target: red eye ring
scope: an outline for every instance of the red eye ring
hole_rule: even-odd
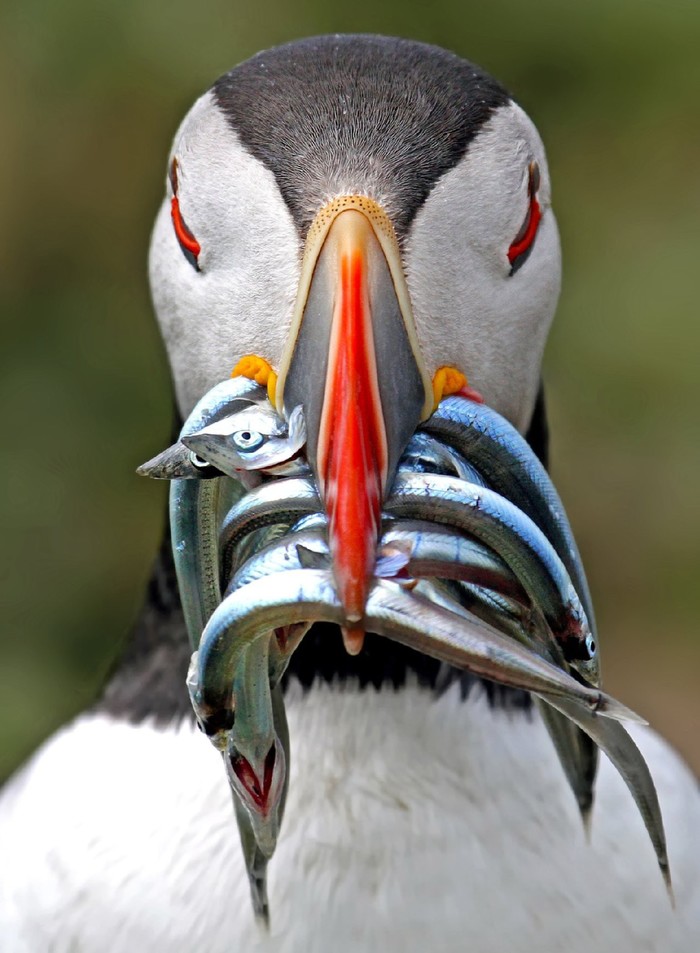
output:
[[[508,260],[511,265],[510,275],[514,274],[518,269],[525,262],[534,242],[542,216],[541,208],[537,198],[540,178],[537,163],[532,162],[529,168],[529,183],[528,187],[530,200],[527,214],[524,223],[510,247],[507,254]]]
[[[177,238],[183,248],[197,259],[201,250],[201,246],[185,223],[180,212],[178,196],[173,196],[171,200],[171,215],[174,228]]]
[[[508,253],[508,259],[511,264],[519,257],[528,250],[532,243],[536,234],[541,218],[541,210],[537,199],[533,196],[530,200],[530,204],[525,224],[518,237],[510,247]]]

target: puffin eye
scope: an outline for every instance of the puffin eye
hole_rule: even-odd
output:
[[[177,194],[178,188],[178,168],[177,159],[173,158],[169,176],[173,194],[171,201],[171,216],[175,233],[183,253],[188,262],[193,266],[196,271],[200,271],[198,259],[201,249],[200,245],[186,224],[182,215]]]
[[[540,206],[537,197],[540,181],[539,167],[536,162],[531,162],[529,168],[529,181],[528,185],[529,201],[528,211],[522,226],[508,250],[508,259],[511,265],[509,276],[513,275],[526,261],[532,249],[542,215]]]
[[[255,451],[263,445],[265,441],[264,435],[258,432],[248,431],[237,431],[232,436],[232,440],[236,448],[241,452],[248,453]]]

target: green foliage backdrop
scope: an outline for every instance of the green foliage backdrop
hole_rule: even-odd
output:
[[[162,193],[168,144],[189,103],[221,73],[257,50],[295,37],[324,32],[383,32],[419,38],[452,48],[497,74],[533,116],[548,147],[565,260],[564,291],[546,362],[554,451],[553,470],[581,545],[597,605],[608,688],[648,717],[699,768],[698,711],[699,435],[697,385],[700,351],[697,290],[700,201],[700,6],[693,0],[585,0],[515,0],[352,3],[222,0],[153,2],[149,0],[6,0],[0,11],[0,318],[0,400],[3,412],[0,512],[0,774],[8,772],[47,734],[91,701],[136,612],[160,530],[165,489],[134,477],[133,467],[164,445],[170,428],[169,378],[148,301],[145,262],[150,225]]]

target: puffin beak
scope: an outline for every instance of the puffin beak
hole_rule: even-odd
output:
[[[401,454],[419,422],[433,411],[432,383],[423,366],[397,243],[392,225],[381,207],[365,196],[345,196],[324,207],[313,222],[307,238],[294,319],[280,369],[276,393],[276,404],[288,416],[295,407],[302,404],[307,428],[307,456],[316,478],[329,522],[329,541],[334,575],[346,618],[345,645],[352,654],[361,650],[363,638],[362,621],[371,577],[374,572],[383,498],[390,488]]]

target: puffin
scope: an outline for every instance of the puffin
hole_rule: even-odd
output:
[[[0,792],[0,946],[5,953],[210,953],[438,950],[442,953],[607,953],[612,950],[681,953],[700,948],[700,800],[696,780],[674,751],[649,726],[629,726],[656,782],[665,822],[676,899],[669,901],[629,791],[602,757],[589,832],[585,829],[545,728],[528,695],[481,679],[370,633],[314,625],[293,656],[283,684],[293,752],[286,813],[268,876],[272,918],[266,928],[253,915],[228,784],[218,755],[195,724],[185,683],[190,653],[166,530],[140,613],[124,650],[94,705],[47,740]],[[532,121],[501,84],[475,65],[444,49],[404,39],[342,34],[301,40],[262,52],[228,72],[197,100],[176,132],[150,250],[151,293],[173,375],[177,430],[196,402],[242,358],[282,412],[304,401],[311,466],[352,518],[336,520],[334,542],[344,605],[351,621],[363,597],[350,570],[365,561],[374,509],[407,439],[456,374],[521,431],[546,464],[548,437],[540,363],[560,289],[561,257],[544,146]]]

